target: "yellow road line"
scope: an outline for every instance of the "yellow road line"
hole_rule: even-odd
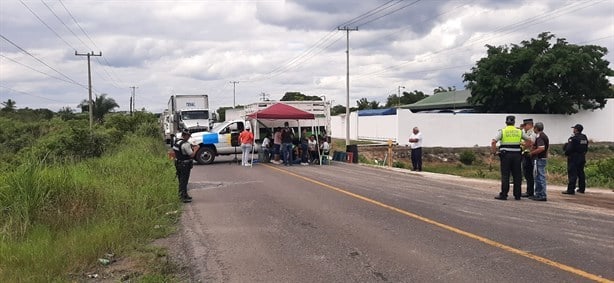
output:
[[[457,228],[407,211],[383,203],[336,187],[316,180],[269,165],[263,164],[267,167],[321,186],[355,198],[393,211],[407,216],[436,226],[441,228],[467,237],[504,250],[548,265],[571,273],[597,282],[610,283],[614,283],[614,282],[607,279],[591,273],[536,255],[498,242]]]

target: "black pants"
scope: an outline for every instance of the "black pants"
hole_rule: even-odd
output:
[[[412,167],[414,171],[422,171],[422,149],[420,148],[414,148],[416,149],[411,149],[411,155]]]
[[[515,198],[521,198],[521,185],[522,181],[521,166],[521,156],[520,152],[504,152],[502,151],[500,155],[501,165],[501,189],[500,196],[507,197],[509,192],[509,188],[510,172],[513,178],[513,194]]]
[[[585,174],[584,169],[586,162],[585,155],[576,155],[574,156],[569,156],[567,161],[568,181],[567,191],[571,193],[575,192],[576,181],[578,185],[578,191],[584,192],[586,187],[585,178]]]
[[[179,185],[178,190],[180,198],[184,198],[188,196],[187,189],[187,187],[190,175],[191,170],[193,166],[193,164],[192,160],[188,160],[190,161],[176,161],[175,164]]]
[[[533,160],[529,155],[528,157],[524,155],[523,154],[522,160],[522,164],[523,174],[525,178],[527,185],[526,193],[529,195],[534,195],[534,167]]]

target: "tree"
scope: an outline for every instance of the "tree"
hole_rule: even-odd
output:
[[[1,103],[4,107],[1,109],[0,110],[6,112],[14,112],[16,107],[16,102],[10,99],[9,99],[6,101]]]
[[[369,109],[369,102],[367,98],[362,98],[356,101],[356,102],[358,110]]]
[[[463,75],[467,88],[471,90],[471,96],[468,100],[478,111],[501,113],[537,113],[568,114],[577,113],[579,109],[593,110],[603,108],[607,98],[614,95],[607,77],[614,75],[614,71],[608,67],[610,63],[602,58],[607,54],[607,48],[594,45],[580,45],[570,44],[563,38],[556,39],[552,33],[544,32],[529,41],[523,41],[518,45],[494,47],[487,44],[487,57],[480,59],[471,71]]]
[[[74,113],[72,108],[68,106],[65,106],[58,111],[58,114],[61,119],[65,121],[74,119],[76,116]]]
[[[401,97],[400,98],[400,103],[401,105],[410,104],[414,103],[427,97],[427,95],[421,91],[415,90],[411,92],[403,92]],[[399,105],[399,99],[397,95],[398,94],[392,94],[387,97],[386,103],[384,107],[386,107],[386,108],[395,106]]]
[[[433,90],[433,94],[436,94],[442,92],[447,92],[456,91],[456,87],[455,86],[449,87],[447,89],[441,86],[437,86],[439,87]]]
[[[346,107],[342,105],[336,105],[331,108],[331,116],[333,116],[341,114],[345,114],[346,112]]]
[[[322,101],[321,97],[317,96],[308,96],[303,94],[299,92],[286,92],[284,96],[279,100],[282,101]]]
[[[380,102],[378,101],[372,100],[374,101],[369,102],[369,106],[368,106],[369,108],[367,109],[379,109],[380,107]]]
[[[93,102],[93,109],[92,113],[95,120],[100,123],[103,122],[104,116],[119,106],[113,98],[108,98],[106,94],[101,94],[100,96],[96,96]],[[89,105],[87,100],[84,100],[77,106],[81,108],[82,112],[89,112]]]

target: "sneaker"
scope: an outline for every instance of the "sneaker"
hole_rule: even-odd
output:
[[[494,198],[498,200],[507,200],[507,197],[499,195],[494,197]]]
[[[576,192],[584,194],[586,192],[583,190],[577,189]]]
[[[309,165],[309,163],[308,163],[303,162],[301,163],[299,164],[305,166]]]
[[[547,198],[545,197],[535,197],[533,198],[532,199],[532,200],[537,201],[547,201]]]
[[[569,192],[571,191],[563,191],[562,194],[574,195],[576,193],[573,191]]]

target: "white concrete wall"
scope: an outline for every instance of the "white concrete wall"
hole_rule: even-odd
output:
[[[609,99],[604,109],[592,111],[585,111],[572,115],[526,114],[475,114],[465,113],[461,114],[443,113],[412,113],[411,111],[402,109],[398,111],[397,115],[377,116],[365,116],[357,117],[355,112],[351,114],[350,129],[350,138],[354,140],[362,138],[385,140],[390,138],[402,145],[406,144],[413,127],[418,126],[423,134],[425,147],[457,147],[488,146],[499,129],[505,126],[505,116],[510,115],[516,115],[516,125],[520,124],[524,118],[531,118],[536,122],[543,122],[545,127],[544,132],[549,136],[551,143],[557,144],[564,143],[572,133],[571,126],[579,123],[584,126],[584,133],[593,141],[614,142],[614,99]],[[345,122],[343,114],[331,118],[332,137],[345,139]]]

